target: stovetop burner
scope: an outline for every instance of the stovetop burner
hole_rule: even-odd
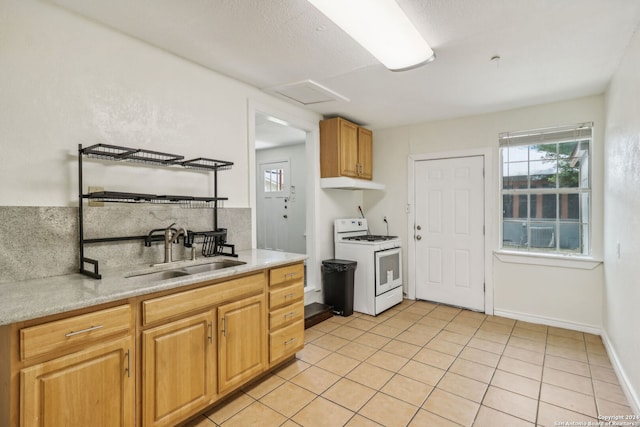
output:
[[[383,241],[395,239],[399,238],[397,236],[375,235],[360,235],[358,236],[353,236],[344,238],[344,240],[366,241],[370,242]]]

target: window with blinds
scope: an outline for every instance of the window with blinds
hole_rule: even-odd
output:
[[[589,233],[590,229],[590,158],[593,123],[583,123],[577,125],[499,134],[501,162],[501,192],[502,214],[501,241],[502,249],[540,253],[590,255]]]

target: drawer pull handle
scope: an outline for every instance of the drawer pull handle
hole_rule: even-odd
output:
[[[284,275],[285,277],[285,279],[290,279],[296,277],[297,273],[295,272],[291,272],[293,273],[288,273]]]
[[[294,311],[295,312],[291,312],[284,315],[285,319],[291,318],[295,316],[297,313]]]
[[[289,298],[292,298],[296,296],[296,295],[295,291],[294,293],[291,293],[284,296],[284,298],[285,300]]]
[[[284,342],[284,344],[285,346],[290,344],[296,341],[297,341],[297,339],[299,338],[296,337],[292,338]]]
[[[92,326],[88,328],[77,331],[73,331],[66,334],[64,335],[67,337],[71,337],[76,335],[85,333],[89,332],[103,328],[103,325],[100,325],[96,326]]]

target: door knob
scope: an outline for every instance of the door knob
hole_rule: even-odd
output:
[[[416,235],[416,240],[421,240],[422,239],[421,235]]]
[[[421,230],[422,229],[420,225],[417,225],[416,228],[417,230]]]
[[[283,218],[287,219],[289,217],[287,215],[283,215]]]

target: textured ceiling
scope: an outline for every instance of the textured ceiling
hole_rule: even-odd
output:
[[[389,71],[305,0],[49,0],[54,3],[180,56],[269,92],[271,88],[310,79],[349,99],[315,104],[304,107],[325,115],[341,115],[374,128],[380,128],[490,112],[602,93],[606,87],[640,21],[640,0],[397,0],[436,53],[436,61],[417,69],[396,73]],[[498,62],[489,60],[495,55],[502,57]]]

